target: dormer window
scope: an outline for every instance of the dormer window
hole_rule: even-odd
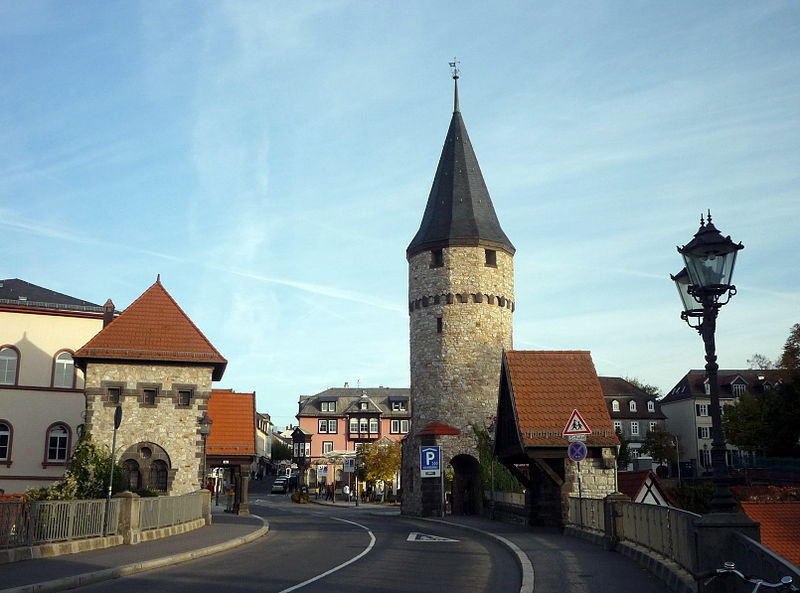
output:
[[[655,412],[655,405],[653,401],[651,400],[647,402],[648,413],[649,412]]]
[[[632,400],[632,401],[629,402],[629,411],[632,412],[636,412],[637,410],[636,402]]]
[[[443,267],[443,249],[432,249],[431,252],[431,260],[430,267],[432,268]]]
[[[615,400],[613,400],[612,403],[612,411],[615,412],[619,412],[620,410],[620,406],[619,401]]]

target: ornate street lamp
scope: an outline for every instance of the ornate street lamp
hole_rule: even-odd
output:
[[[728,487],[729,475],[726,460],[726,445],[722,427],[715,339],[716,320],[720,308],[727,303],[736,292],[736,288],[731,281],[737,254],[745,246],[733,242],[729,236],[725,237],[714,227],[709,210],[706,221],[701,215],[700,228],[689,243],[676,249],[682,255],[686,267],[675,276],[671,276],[677,287],[684,309],[680,316],[691,327],[697,330],[703,339],[706,355],[706,378],[709,384],[710,410],[712,425],[712,445],[711,456],[714,491],[711,503],[711,513],[736,512],[738,505]]]

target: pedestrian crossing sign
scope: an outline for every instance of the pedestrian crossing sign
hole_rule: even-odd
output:
[[[567,437],[579,435],[588,435],[593,433],[577,409],[574,409],[571,414],[562,432],[563,436]]]

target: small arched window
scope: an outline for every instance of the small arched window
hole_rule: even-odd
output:
[[[75,370],[73,358],[70,352],[64,351],[57,355],[54,362],[53,383],[53,387],[72,388],[75,386]]]
[[[13,432],[10,424],[6,421],[0,420],[0,462],[9,462],[11,455],[12,436]]]
[[[47,435],[47,443],[46,460],[47,464],[62,464],[66,463],[68,456],[70,442],[70,432],[67,426],[59,423],[51,426],[48,430]]]
[[[632,412],[636,412],[637,410],[636,402],[632,400],[629,403],[629,411]]]
[[[620,406],[618,401],[617,400],[613,400],[612,403],[612,411],[615,412],[619,412],[620,410]]]
[[[15,347],[2,347],[0,350],[0,384],[7,385],[17,385],[17,373],[19,362],[19,354]]]

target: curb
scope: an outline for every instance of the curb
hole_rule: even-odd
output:
[[[534,593],[535,575],[531,561],[522,549],[508,539],[494,533],[478,528],[454,522],[436,519],[421,517],[414,517],[415,520],[420,520],[454,526],[474,531],[491,537],[497,540],[509,548],[516,557],[522,573],[522,580],[519,593]],[[1,591],[0,593],[6,593]]]
[[[64,590],[115,579],[121,577],[181,563],[229,550],[263,537],[269,530],[269,524],[262,518],[256,515],[250,515],[256,517],[263,525],[252,533],[224,542],[210,546],[161,558],[85,573],[8,589],[1,589],[0,593],[54,593]]]

